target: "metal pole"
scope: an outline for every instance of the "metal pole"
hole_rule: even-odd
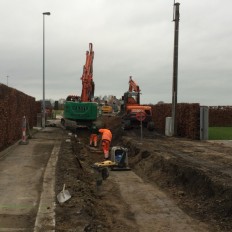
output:
[[[8,85],[8,80],[9,76],[7,76],[7,87]]]
[[[44,17],[45,15],[43,14],[43,97],[42,112],[42,126],[44,129],[45,125],[45,17]]]
[[[177,135],[177,112],[176,114],[177,108],[177,99],[178,81],[178,46],[179,28],[179,7],[180,3],[175,3],[174,1],[174,9],[175,11],[173,15],[173,20],[175,23],[174,42],[174,48],[173,67],[173,78],[172,97],[172,131],[173,135]]]
[[[142,121],[142,115],[140,115],[140,120],[141,134],[141,142],[143,138],[143,131],[142,126],[143,128]]]
[[[46,118],[45,109],[45,15],[50,15],[50,12],[44,12],[43,15],[43,97],[42,112],[42,126],[44,129],[45,125],[45,116]]]

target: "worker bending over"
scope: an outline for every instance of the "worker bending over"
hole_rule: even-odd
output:
[[[97,147],[98,133],[99,133],[98,130],[97,126],[94,124],[93,124],[90,131],[91,131],[90,139],[89,144],[90,142],[90,146],[94,145],[94,147]]]
[[[99,132],[102,133],[102,143],[101,141],[102,148],[104,155],[104,157],[106,160],[109,159],[109,153],[110,145],[112,138],[112,134],[110,130],[108,129],[99,129]]]

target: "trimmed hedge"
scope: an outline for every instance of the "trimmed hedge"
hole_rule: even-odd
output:
[[[184,103],[181,103],[177,104],[177,112],[176,110],[177,118],[177,136],[190,138],[193,139],[199,139],[200,137],[200,105],[197,103],[190,104]],[[155,130],[159,132],[160,133],[165,134],[165,123],[166,117],[171,117],[172,108],[172,104],[156,104],[158,105],[154,105],[150,106],[152,107],[153,120],[155,124]]]
[[[232,127],[232,106],[210,106],[209,109],[209,127]]]
[[[6,85],[0,84],[0,151],[13,144],[22,137],[22,122],[23,116],[26,116],[27,121],[30,128],[36,125],[37,115],[38,109],[36,109],[36,103],[35,98],[27,95],[13,88],[7,87]]]

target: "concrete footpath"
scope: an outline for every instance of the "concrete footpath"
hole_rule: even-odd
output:
[[[52,127],[47,127],[34,134],[27,145],[20,145],[17,143],[6,150],[0,153],[0,230],[5,232],[10,231],[55,231],[55,192],[54,188],[55,184],[55,169],[57,160],[64,131],[60,128]]]

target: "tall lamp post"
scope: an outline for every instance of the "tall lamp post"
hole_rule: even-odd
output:
[[[49,17],[50,13],[51,12],[44,12],[43,15],[43,99],[42,110],[43,108],[42,113],[43,113],[42,118],[42,126],[44,129],[45,125],[45,15],[48,15]]]

